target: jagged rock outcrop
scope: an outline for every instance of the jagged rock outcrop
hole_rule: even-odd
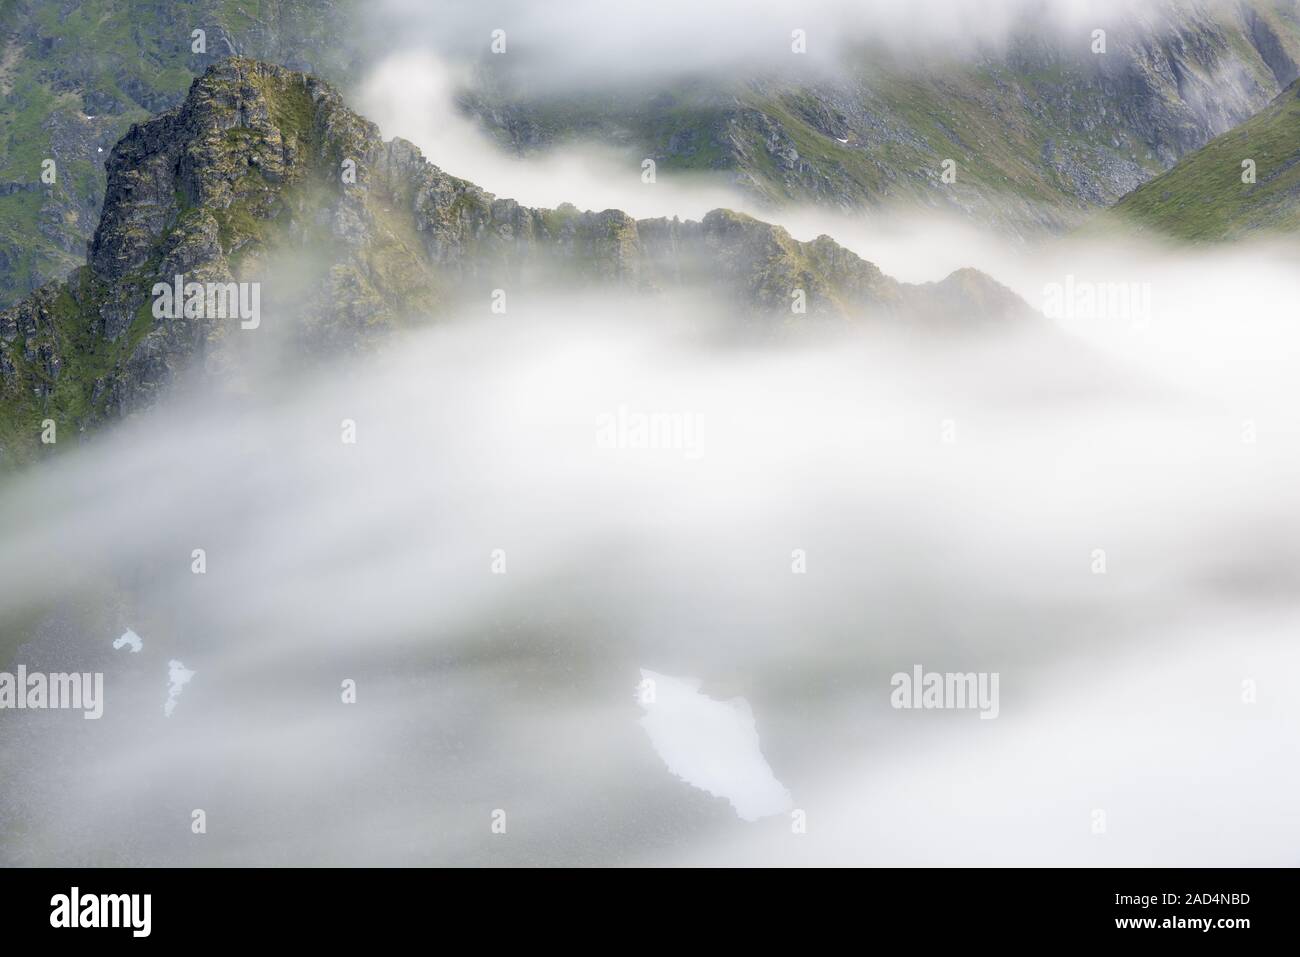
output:
[[[163,391],[192,375],[238,376],[246,343],[240,317],[202,297],[193,314],[159,312],[160,292],[179,276],[235,297],[240,284],[257,287],[259,342],[289,353],[359,348],[393,326],[443,311],[451,300],[556,283],[605,283],[643,292],[698,284],[718,294],[744,315],[850,319],[872,314],[967,323],[1029,312],[1023,301],[974,270],[937,285],[912,286],[896,282],[825,236],[805,244],[778,227],[720,209],[695,222],[634,219],[621,211],[581,212],[569,205],[552,210],[525,207],[442,172],[406,141],[384,142],[375,126],[350,110],[331,86],[312,76],[242,58],[228,58],[196,80],[182,106],[131,128],[110,154],[105,207],[83,268],[0,314],[0,441],[11,446],[35,435],[45,416],[78,430],[151,403]],[[806,313],[791,312],[795,290],[802,291]]]
[[[350,82],[357,50],[357,17],[370,17],[370,8],[357,0],[189,0],[181,5],[169,0],[8,0],[0,5],[0,307],[9,306],[28,291],[81,265],[104,199],[104,163],[112,146],[133,123],[180,104],[193,77],[232,52],[321,73],[338,82]],[[55,182],[40,180],[45,159],[58,164]],[[15,194],[14,188],[32,188],[39,196]],[[203,44],[195,43],[194,30],[204,30]]]

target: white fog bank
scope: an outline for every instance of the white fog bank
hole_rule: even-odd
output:
[[[1300,556],[1300,378],[1292,335],[1244,281],[1234,310],[1215,293],[1238,277],[1231,259],[1188,273],[1184,312],[1152,320],[1118,358],[1103,324],[1076,323],[1074,332],[906,345],[871,332],[791,335],[766,344],[735,334],[692,299],[512,298],[509,315],[470,314],[398,337],[377,355],[255,381],[245,402],[172,403],[0,487],[0,620],[39,618],[17,661],[33,669],[105,672],[105,717],[92,723],[57,712],[1,712],[3,815],[28,837],[2,849],[4,863],[623,863],[720,862],[1262,864],[1295,855],[1300,828],[1277,804],[1297,787],[1294,635]],[[720,749],[689,722],[657,741],[633,692],[645,669],[697,679],[704,703],[747,702]],[[918,666],[932,671],[999,674],[999,714],[892,709],[890,676]],[[169,660],[188,680],[167,718],[158,703]],[[128,627],[148,638],[139,654],[113,652],[110,640]],[[189,833],[192,810],[207,812],[207,834]]]

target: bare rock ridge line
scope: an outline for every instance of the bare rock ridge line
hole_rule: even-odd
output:
[[[104,207],[83,267],[0,314],[0,445],[21,444],[48,417],[80,429],[147,405],[183,375],[237,372],[247,341],[228,317],[157,318],[151,292],[159,282],[259,283],[271,335],[308,350],[357,348],[389,328],[443,311],[460,296],[485,302],[494,288],[516,290],[556,283],[605,284],[645,293],[696,285],[720,294],[744,314],[805,321],[811,317],[973,322],[1029,313],[1021,299],[976,270],[961,270],[939,283],[912,286],[898,282],[827,237],[799,243],[783,229],[722,208],[697,221],[634,219],[622,211],[581,212],[568,204],[554,210],[529,208],[442,172],[406,140],[383,141],[377,127],[348,108],[336,90],[313,76],[233,56],[195,80],[183,105],[130,128],[109,156]],[[806,298],[806,314],[791,313],[796,289]]]

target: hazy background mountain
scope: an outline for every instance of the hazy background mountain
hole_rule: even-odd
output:
[[[1300,18],[1295,0],[1237,3],[1212,1],[1144,4],[920,4],[908,26],[901,4],[815,4],[807,10],[762,3],[766,15],[723,25],[701,12],[702,26],[677,42],[635,16],[619,20],[583,7],[569,13],[576,30],[584,13],[590,43],[612,60],[611,47],[648,66],[615,72],[616,81],[597,80],[608,60],[572,47],[562,30],[519,29],[509,55],[480,57],[458,100],[506,145],[525,154],[579,139],[618,145],[632,162],[650,156],[664,169],[714,172],[766,203],[804,202],[853,210],[895,205],[944,208],[1021,233],[1072,226],[1258,111],[1296,77],[1300,51]],[[790,52],[790,27],[807,27],[807,54]],[[957,163],[956,183],[941,184],[941,166],[947,158]],[[1094,30],[1105,30],[1105,53],[1093,52]],[[694,23],[690,5],[682,4],[680,24]]]

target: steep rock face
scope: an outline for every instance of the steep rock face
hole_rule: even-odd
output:
[[[79,266],[102,206],[108,151],[132,124],[181,103],[194,77],[225,56],[243,54],[320,72],[334,80],[350,79],[354,53],[352,18],[362,5],[356,0],[194,0],[181,4],[166,0],[8,0],[0,5],[0,307],[11,304],[26,292]],[[58,175],[53,183],[41,179],[45,159],[55,161]],[[203,48],[196,50],[195,30],[203,30]]]
[[[629,162],[653,157],[662,170],[719,172],[760,200],[774,204],[793,200],[850,209],[896,204],[934,206],[1020,233],[1072,227],[1260,110],[1294,78],[1300,51],[1300,5],[1294,0],[1170,0],[1153,8],[1137,4],[1127,16],[1106,19],[1106,53],[1092,53],[1091,24],[1058,33],[1048,18],[1030,17],[1005,47],[964,58],[903,59],[882,47],[849,59],[840,78],[815,80],[775,75],[739,83],[699,79],[621,94],[534,93],[494,62],[462,96],[463,105],[503,141],[524,154],[574,137],[628,145]],[[956,183],[943,183],[940,174],[945,158],[956,163]]]
[[[496,197],[431,165],[409,142],[383,142],[376,127],[347,108],[334,90],[317,78],[242,58],[229,58],[195,81],[183,105],[131,129],[110,154],[104,211],[88,249],[87,264],[62,283],[48,284],[0,316],[0,439],[7,451],[28,446],[47,417],[78,431],[143,406],[191,375],[237,378],[255,335],[260,357],[363,347],[374,337],[415,317],[435,316],[454,296],[487,297],[493,289],[526,290],[537,285],[607,283],[643,292],[695,284],[724,295],[743,314],[851,318],[868,314],[933,315],[936,309],[959,322],[1028,312],[1024,304],[978,272],[961,280],[972,294],[940,299],[932,287],[899,284],[826,237],[798,243],[782,229],[723,209],[700,222],[634,219],[617,210],[535,209]],[[161,285],[173,286],[177,275],[190,282],[258,290],[261,325],[246,331],[242,316],[214,315],[211,298],[193,314],[157,314]],[[795,290],[802,290],[807,313],[791,313]]]
[[[1242,15],[1253,45],[1273,73],[1279,86],[1288,87],[1300,74],[1300,68],[1297,67],[1295,45],[1285,25],[1276,25],[1274,20],[1248,5],[1242,5]],[[1291,20],[1294,22],[1297,12],[1293,5],[1290,10]]]

